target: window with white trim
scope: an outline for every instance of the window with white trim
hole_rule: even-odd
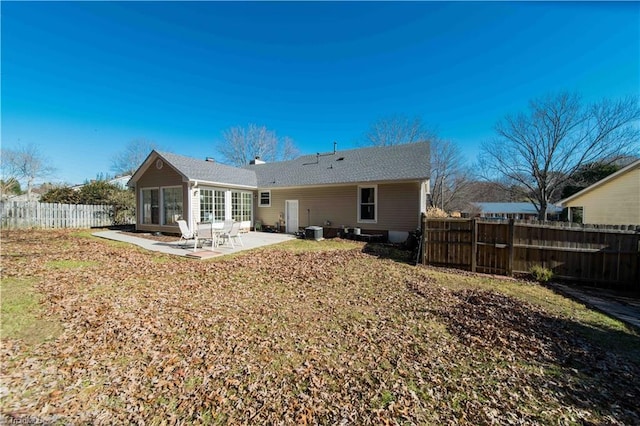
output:
[[[243,192],[242,195],[242,216],[241,220],[244,221],[251,221],[252,215],[252,206],[253,198],[252,194],[247,192]]]
[[[145,188],[141,190],[142,204],[142,212],[141,222],[144,224],[154,224],[159,225],[160,223],[159,192],[159,188]]]
[[[271,193],[270,189],[265,191],[259,191],[259,207],[270,207],[271,205]]]
[[[372,186],[358,186],[358,223],[377,223],[377,185]]]
[[[213,218],[215,222],[220,222],[225,220],[226,216],[226,202],[225,191],[221,190],[214,190],[214,211]]]
[[[200,206],[200,213],[199,222],[207,222],[213,219],[214,204],[213,195],[213,190],[201,188],[200,191],[200,196],[199,200]]]
[[[200,190],[200,222],[220,222],[225,220],[225,190],[216,190],[204,188]]]
[[[231,192],[232,212],[232,219],[236,221],[250,221],[252,216],[252,195],[250,192],[233,191]]]
[[[176,224],[178,219],[182,217],[183,213],[183,193],[181,187],[168,187],[162,189],[163,222],[164,225],[171,225]]]

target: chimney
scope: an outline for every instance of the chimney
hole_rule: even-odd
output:
[[[265,161],[261,160],[260,157],[261,156],[255,156],[255,158],[249,162],[250,165],[254,165],[265,164]]]

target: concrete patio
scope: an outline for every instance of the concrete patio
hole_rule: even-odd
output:
[[[297,238],[290,234],[259,232],[252,232],[241,234],[243,245],[236,244],[233,249],[230,244],[221,245],[212,249],[210,240],[199,241],[198,247],[194,252],[194,241],[180,242],[177,236],[175,242],[164,242],[136,236],[131,233],[114,230],[94,232],[94,236],[111,240],[129,243],[139,246],[148,250],[160,252],[173,255],[190,257],[199,259],[203,259],[226,255],[242,251],[279,243]]]

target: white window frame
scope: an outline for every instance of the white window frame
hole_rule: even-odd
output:
[[[227,216],[227,189],[216,187],[200,187],[200,193],[197,200],[200,208],[200,213],[198,219],[201,222],[210,220],[206,217],[204,217],[204,211],[202,208],[202,198],[205,191],[210,192],[211,202],[211,219],[214,222],[224,221]],[[220,196],[221,195],[222,204],[219,204]],[[222,208],[222,212],[217,208],[221,206]]]
[[[161,201],[162,193],[160,187],[142,187],[139,194],[140,200],[140,221],[142,225],[153,225],[160,226],[162,223],[162,199]],[[158,223],[149,222],[145,222],[145,216],[144,191],[157,191],[158,203],[157,207],[158,211]],[[151,218],[152,220],[153,216],[152,211],[150,211]]]
[[[213,222],[220,222],[227,219],[239,218],[243,221],[252,221],[253,216],[254,200],[255,192],[251,191],[217,187],[205,187],[200,189],[201,193],[198,197],[198,201],[200,209],[199,220],[207,220],[204,216],[201,203],[202,191],[211,191],[213,214]],[[220,208],[224,208],[223,212]]]
[[[231,214],[229,217],[235,220],[240,221],[251,221],[253,214],[253,195],[251,192],[239,190],[231,190],[229,191],[231,202]],[[234,204],[234,195],[236,195],[236,201]]]
[[[172,189],[178,189],[178,193],[181,195],[182,199],[181,204],[182,202],[182,211],[180,216],[184,218],[185,206],[184,194],[182,186],[164,186],[160,188],[160,209],[161,207],[160,217],[161,225],[166,226],[176,226],[178,222],[173,222],[169,223],[166,216],[165,212],[166,208],[165,201],[165,190]]]
[[[262,191],[258,191],[258,206],[261,207],[271,207],[271,190],[260,190]],[[262,201],[262,194],[268,194],[268,202],[267,204],[263,204]]]
[[[185,205],[184,194],[182,191],[182,186],[160,186],[144,187],[140,188],[139,196],[140,198],[140,220],[142,225],[169,226],[177,226],[177,223],[167,223],[165,212],[165,204],[164,189],[180,189],[180,193],[182,196],[182,214],[183,218],[186,207]],[[145,217],[144,206],[144,191],[158,191],[158,223],[151,223],[153,222],[145,223],[144,221]]]
[[[379,202],[378,197],[378,185],[359,185],[357,191],[358,191],[357,198],[357,223],[377,223],[378,215],[378,206]],[[361,210],[362,204],[361,195],[362,189],[374,189],[374,220],[368,219],[361,219]]]

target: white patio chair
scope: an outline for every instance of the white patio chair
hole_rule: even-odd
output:
[[[240,229],[240,222],[233,222],[231,229],[227,232],[220,234],[220,238],[224,241],[226,240],[230,243],[232,248],[236,248],[233,242],[234,239],[239,242],[240,246],[243,246],[243,243],[239,233]]]
[[[194,251],[196,250],[198,242],[197,232],[192,232],[189,228],[185,220],[177,220],[180,229],[181,235],[179,242],[180,244],[184,239],[183,248],[188,240],[194,240]]]
[[[222,228],[219,232],[219,235],[227,234],[231,231],[232,227],[235,222],[233,219],[225,219],[223,223]]]

